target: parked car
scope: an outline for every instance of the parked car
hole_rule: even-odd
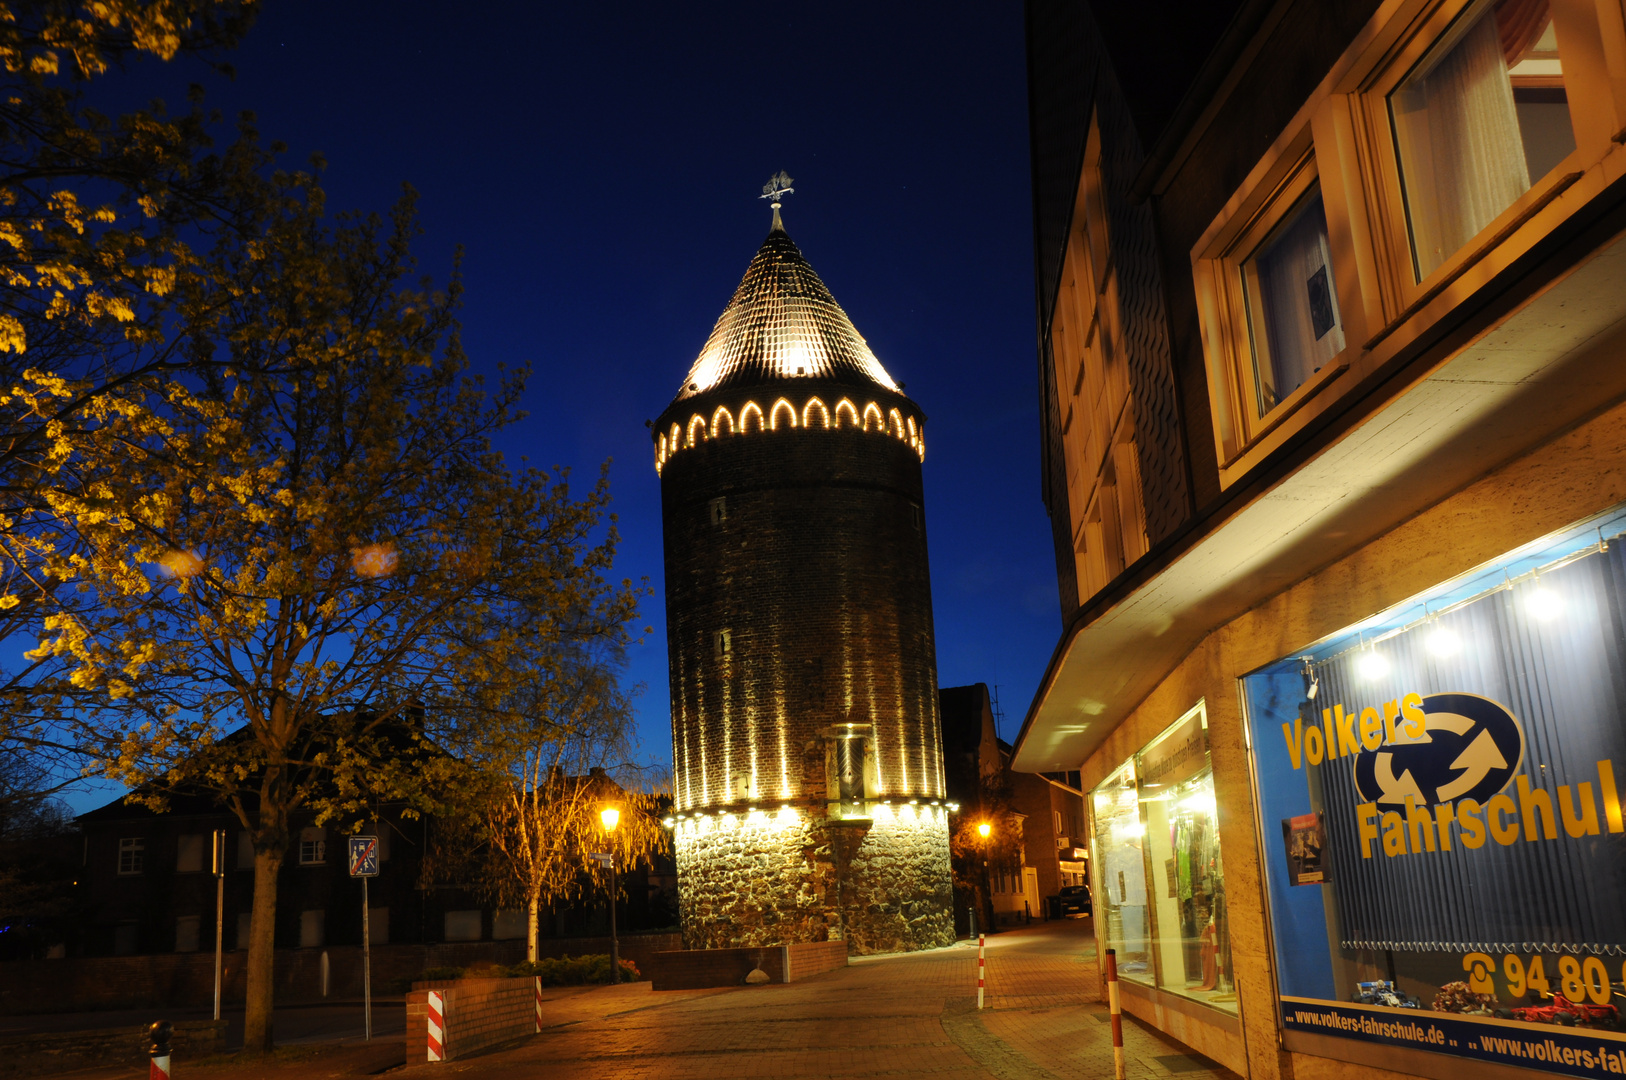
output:
[[[1064,886],[1057,897],[1059,914],[1064,917],[1074,915],[1088,915],[1092,913],[1092,904],[1089,887],[1085,885]]]

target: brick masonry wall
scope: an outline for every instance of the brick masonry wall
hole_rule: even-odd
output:
[[[9,962],[0,965],[0,1015],[149,1006],[204,1006],[213,1002],[213,951],[195,953]],[[373,990],[380,997],[392,981],[413,979],[428,967],[508,965],[525,959],[525,942],[515,940],[422,945],[376,945],[371,949]],[[320,957],[325,950],[329,957],[329,998],[356,999],[363,995],[361,947],[332,946],[326,949],[277,950],[275,961],[275,998],[283,1003],[321,1000]],[[642,971],[654,950],[678,947],[682,939],[676,934],[626,936],[619,939],[622,958],[632,960]],[[580,955],[609,952],[609,938],[544,939],[538,944],[541,956]],[[228,1004],[243,1002],[247,952],[225,953],[223,995]]]
[[[874,823],[832,823],[798,816],[790,820],[762,814],[757,822],[737,816],[679,822],[675,839],[685,943],[691,950],[840,940],[856,955],[938,947],[953,943],[948,834],[945,814],[939,808],[877,808]]]
[[[743,984],[752,970],[761,968],[773,983],[784,983],[784,947],[780,946],[705,949],[663,952],[655,955],[651,971],[652,989],[656,991],[734,986]]]
[[[789,968],[785,978],[786,982],[801,981],[823,972],[847,966],[849,953],[846,942],[829,941],[791,944],[785,947]]]
[[[438,991],[443,994],[445,1013],[445,1061],[468,1056],[481,1050],[533,1034],[535,1030],[535,1002],[534,979],[528,978],[462,979]],[[406,1061],[411,1064],[427,1061],[427,990],[413,990],[406,997],[407,1021],[405,1039]]]

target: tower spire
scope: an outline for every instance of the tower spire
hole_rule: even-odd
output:
[[[771,176],[769,182],[763,186],[761,198],[772,199],[771,206],[773,214],[770,232],[784,232],[780,212],[783,195],[794,193],[793,180],[784,170],[780,170],[777,175]]]

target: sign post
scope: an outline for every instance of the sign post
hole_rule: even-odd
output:
[[[212,835],[212,868],[217,884],[217,915],[215,941],[214,987],[214,1020],[221,1020],[222,1008],[223,961],[223,914],[226,830],[217,828]]]
[[[371,1018],[370,967],[370,935],[368,879],[377,875],[379,865],[378,836],[353,836],[348,839],[348,866],[350,876],[362,878],[362,904],[364,1011],[365,1039],[370,1041],[372,1028]]]

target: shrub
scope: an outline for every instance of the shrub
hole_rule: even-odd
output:
[[[447,981],[463,978],[467,973],[467,969],[463,967],[453,966],[426,968],[415,981]]]
[[[578,957],[545,958],[533,963],[526,961],[498,970],[499,974],[511,977],[537,977],[547,986],[606,984],[610,982],[610,957],[606,954],[590,954]],[[623,959],[620,963],[623,981],[639,981],[641,975],[633,962]]]

